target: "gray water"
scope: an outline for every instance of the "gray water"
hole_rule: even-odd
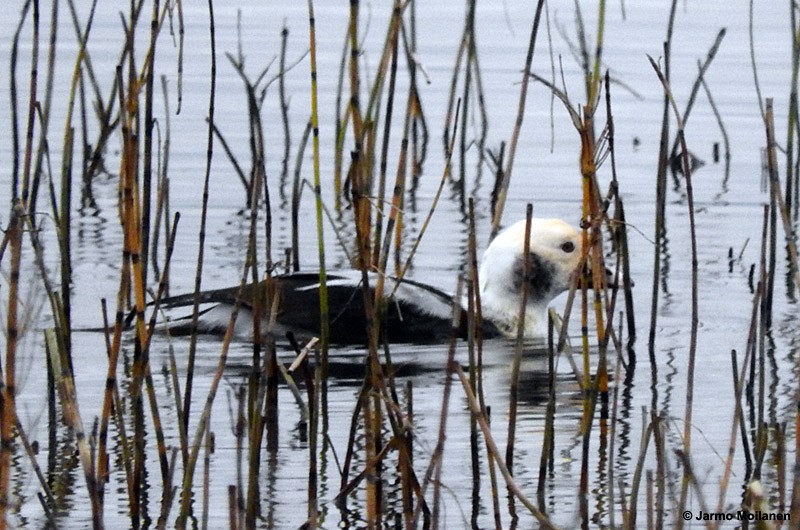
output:
[[[751,65],[746,2],[678,2],[672,53],[672,88],[680,109],[684,107],[701,61],[722,26],[728,30],[706,79],[731,141],[730,178],[725,179],[724,164],[712,161],[712,146],[723,137],[702,90],[685,129],[689,149],[707,163],[694,174],[699,268],[699,331],[695,385],[693,464],[711,506],[715,505],[734,409],[729,352],[745,350],[753,295],[747,281],[750,265],[758,264],[763,205],[769,198],[761,188],[764,133]],[[647,346],[653,261],[655,175],[664,90],[645,56],[661,57],[670,3],[649,1],[608,5],[603,61],[618,84],[612,85],[617,172],[627,215],[637,323],[637,367],[619,388],[625,397],[619,413],[614,473],[629,488],[642,429],[641,410],[653,402]],[[244,1],[215,6],[218,71],[215,121],[245,167],[248,160],[247,108],[241,82],[223,53],[237,50],[237,13],[241,10],[241,44],[251,75],[264,68],[279,54],[281,25],[289,27],[289,63],[302,59],[286,76],[294,154],[309,113],[306,4]],[[186,49],[181,114],[172,116],[170,170],[172,210],[183,214],[172,264],[172,293],[189,292],[193,286],[205,155],[210,56],[207,8],[199,4],[185,5]],[[507,223],[522,218],[530,201],[537,217],[561,217],[577,225],[580,215],[579,138],[559,101],[544,86],[532,83],[505,213]],[[690,319],[690,240],[685,188],[670,183],[667,201],[667,245],[655,345],[658,410],[668,417],[668,445],[678,449],[683,430]],[[430,80],[420,84],[431,139],[414,210],[405,217],[413,234],[418,232],[445,167],[440,137],[465,8],[461,2],[422,2],[417,8],[418,59]],[[478,4],[477,39],[490,127],[486,146],[494,150],[511,137],[534,5],[510,0]],[[79,330],[101,325],[100,298],[116,299],[121,239],[116,207],[117,179],[104,176],[94,187],[99,208],[74,214],[73,326]],[[295,528],[304,522],[308,449],[296,426],[301,417],[288,390],[281,386],[279,450],[262,466],[263,528]],[[212,167],[204,289],[235,285],[242,268],[248,221],[240,215],[245,195],[218,143]],[[554,469],[546,493],[546,505],[555,522],[568,528],[577,524],[580,465],[580,394],[566,361],[559,361]],[[791,37],[788,2],[758,2],[754,12],[754,50],[762,96],[774,98],[779,143],[785,140],[791,72]],[[417,472],[422,473],[435,444],[443,390],[446,347],[398,346],[391,351],[401,370],[397,386],[413,381]],[[797,309],[782,280],[777,282],[771,343],[774,358],[767,396],[770,420],[788,423],[788,462],[793,463],[797,327]],[[233,394],[242,384],[251,349],[245,344],[235,344],[211,422],[217,445],[211,459],[210,528],[227,525],[227,487],[237,481],[231,413]],[[336,83],[347,21],[346,3],[316,2],[323,193],[330,198]],[[414,261],[411,276],[451,291],[464,259],[467,229],[459,204],[447,187]],[[540,350],[526,356],[517,428],[516,479],[526,494],[535,499],[546,402],[546,362]],[[469,526],[472,493],[468,411],[463,393],[456,389],[450,407],[443,477],[443,520],[449,529]],[[547,78],[560,61],[572,101],[583,102],[583,77],[566,41],[576,42],[573,1],[549,2],[550,33],[540,32],[532,69]],[[50,321],[45,310],[26,336],[19,368],[19,411],[28,437],[47,443],[42,333]],[[331,440],[340,460],[343,456],[358,387],[363,351],[336,349],[329,396]],[[269,89],[264,108],[268,172],[275,224],[274,260],[290,245],[289,203],[282,198],[279,179],[283,146],[276,83]],[[85,424],[99,414],[106,367],[104,337],[98,332],[74,333],[75,378]],[[498,339],[486,344],[486,400],[493,412],[493,435],[505,445],[512,343]],[[53,169],[58,167],[67,93],[77,45],[63,5],[50,144]],[[89,48],[97,72],[112,72],[122,43],[118,7],[99,3]],[[182,375],[188,342],[157,336],[150,352],[169,443],[178,443],[166,367],[169,347],[174,347]],[[391,6],[386,1],[362,4],[365,72],[375,72]],[[491,171],[487,166],[477,180],[475,145],[468,154],[466,192],[475,196],[479,246],[488,244]],[[41,528],[45,520],[35,496],[38,485],[21,455],[12,486],[20,504],[15,524]],[[65,527],[82,528],[90,522],[83,478],[77,468],[65,471],[66,510],[58,516]],[[610,510],[620,522],[620,506],[609,506],[607,477],[599,462],[592,461],[589,507],[593,525],[608,525]],[[320,500],[326,529],[338,526],[341,516],[331,501],[339,490],[339,473],[330,453],[320,469]],[[0,99],[9,100],[9,50],[22,2],[14,0],[0,23]],[[216,366],[221,343],[207,338],[199,343],[194,410],[199,410]],[[106,497],[106,526],[128,525],[124,474],[116,460]],[[161,37],[156,72],[168,78],[173,115],[176,107],[177,51],[169,37]],[[12,145],[6,134],[0,146],[0,191],[8,198]],[[739,506],[744,460],[738,448],[726,505]],[[22,32],[18,86],[24,95],[31,47],[29,23]],[[301,230],[301,264],[312,269],[316,261],[315,230]],[[347,266],[329,225],[325,225],[330,268]],[[481,483],[480,525],[492,526],[488,479]],[[105,162],[116,173],[119,139],[114,138]],[[762,480],[774,489],[778,471],[767,462]],[[595,11],[584,12],[590,42],[594,42]],[[303,196],[303,219],[314,216],[310,192]],[[608,160],[597,175],[604,189],[611,178]],[[0,124],[10,124],[9,104],[0,105]],[[311,179],[310,149],[304,162],[304,178]],[[519,508],[522,529],[534,521]],[[163,127],[164,109],[158,102],[155,114]],[[107,94],[112,76],[100,79]],[[402,75],[396,94],[406,95]],[[463,344],[455,355],[466,363]],[[155,453],[150,468],[157,482]],[[9,215],[2,210],[0,225],[5,226]],[[157,486],[151,510],[158,510]],[[561,312],[563,296],[552,305]],[[79,6],[82,21],[89,6]],[[277,73],[277,61],[266,76]],[[736,258],[730,267],[729,248]]]

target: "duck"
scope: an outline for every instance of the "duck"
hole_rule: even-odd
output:
[[[529,239],[530,268],[526,278],[524,256],[526,220],[516,221],[496,235],[482,255],[479,268],[479,284],[484,337],[516,337],[519,323],[521,293],[527,287],[527,301],[522,326],[524,339],[542,337],[546,329],[546,311],[553,299],[569,289],[572,277],[582,264],[582,240],[580,232],[564,220],[553,218],[532,218]],[[385,340],[392,343],[426,344],[447,340],[453,335],[453,295],[436,287],[407,278],[388,277],[385,283],[386,309],[381,328]],[[294,272],[271,276],[271,290],[278,295],[276,318],[269,331],[276,338],[290,332],[306,338],[320,333],[319,295],[320,277],[319,272]],[[368,339],[363,290],[363,275],[359,270],[331,272],[326,275],[330,327],[329,340],[332,345],[365,345]],[[197,333],[224,334],[241,289],[237,286],[200,292],[199,299],[203,307],[198,316]],[[266,285],[264,281],[247,285],[242,290],[234,335],[241,338],[253,338],[253,306],[257,296],[264,296]],[[165,323],[171,336],[192,333],[192,318],[187,316]],[[194,293],[161,299],[160,306],[167,309],[193,306]],[[467,334],[466,312],[462,310],[462,317],[456,333],[463,338]],[[368,273],[371,295],[374,300],[375,273]],[[459,302],[463,309],[467,306],[465,295]],[[261,329],[268,328],[265,316]]]

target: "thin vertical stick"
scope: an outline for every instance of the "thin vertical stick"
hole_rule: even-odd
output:
[[[210,42],[211,48],[210,81],[206,162],[203,185],[200,227],[198,235],[198,253],[194,285],[194,294],[191,327],[192,331],[190,339],[185,388],[183,402],[184,407],[183,414],[184,427],[188,431],[192,398],[193,379],[197,344],[197,329],[199,314],[200,295],[203,269],[204,264],[205,240],[209,195],[209,188],[211,165],[213,153],[213,137],[216,87],[216,61],[215,26],[213,0],[208,0]],[[183,452],[184,462],[188,454],[188,448],[184,448]]]
[[[699,321],[698,312],[698,266],[696,228],[691,169],[683,128],[683,124],[668,82],[653,59],[648,56],[652,66],[661,81],[669,101],[673,109],[677,123],[678,135],[682,152],[683,171],[686,182],[686,195],[690,226],[691,254],[691,311],[689,355],[687,371],[686,396],[686,405],[683,441],[684,445],[683,452],[687,460],[691,458],[691,440],[693,409],[694,385],[694,373],[697,347],[698,325]],[[685,466],[683,476],[679,509],[682,510],[685,505],[690,479],[689,471]],[[682,519],[677,525],[682,526]]]
[[[313,0],[307,0],[309,23],[310,61],[311,87],[311,113],[314,185],[319,271],[320,333],[320,363],[316,371],[316,376],[322,385],[322,392],[314,392],[314,401],[309,403],[310,410],[309,469],[316,475],[316,444],[319,419],[319,403],[327,400],[326,391],[325,381],[327,377],[328,366],[329,326],[327,277],[326,270],[320,171],[319,133],[316,40],[316,22],[314,13]],[[313,525],[317,524],[318,516],[317,493],[309,488],[308,511],[308,519]]]
[[[499,230],[511,176],[512,172],[514,159],[524,117],[529,79],[535,46],[544,0],[538,0],[536,11],[531,29],[531,33],[529,41],[518,106],[518,111],[514,129],[509,147],[509,152],[502,183],[499,190],[494,218],[492,224],[492,235],[495,235]]]
[[[523,284],[519,301],[519,311],[517,323],[517,330],[511,377],[509,405],[508,434],[505,458],[509,472],[513,475],[514,453],[518,395],[519,375],[522,356],[527,318],[527,311],[529,279],[531,272],[530,243],[531,233],[531,223],[533,207],[529,202],[526,209],[526,221],[523,245]],[[512,494],[509,490],[509,511],[515,521],[516,515]]]
[[[6,316],[6,333],[7,333],[4,374],[0,374],[0,383],[3,387],[3,392],[0,396],[0,402],[2,406],[0,410],[0,527],[4,527],[7,523],[7,512],[10,505],[11,452],[13,448],[16,386],[15,380],[16,374],[16,352],[18,344],[19,328],[18,316],[20,268],[22,249],[22,230],[20,216],[21,212],[19,207],[14,207],[6,231],[11,251],[11,260],[9,278],[8,306]]]

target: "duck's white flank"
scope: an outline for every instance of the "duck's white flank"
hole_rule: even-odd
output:
[[[580,232],[562,220],[533,218],[531,222],[529,249],[531,254],[531,273],[527,280],[528,295],[524,323],[524,337],[542,336],[546,324],[545,314],[548,304],[559,294],[568,289],[571,274],[579,267],[582,245]],[[492,322],[500,331],[509,336],[516,336],[523,288],[523,258],[526,221],[522,220],[511,225],[496,236],[484,253],[479,270],[482,311],[483,318]]]

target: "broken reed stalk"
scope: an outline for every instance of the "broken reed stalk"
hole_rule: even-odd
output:
[[[161,226],[164,225],[164,236],[167,241],[171,232],[170,217],[170,195],[169,162],[171,143],[171,122],[168,89],[166,76],[161,76],[162,95],[164,106],[164,134],[162,142],[160,128],[158,129],[159,135],[159,146],[157,150],[161,158],[157,169],[156,211],[154,218],[152,249],[152,266],[156,280],[160,282],[164,277],[169,278],[169,267],[165,263],[162,271],[158,261],[158,250],[160,239]],[[169,295],[169,282],[165,294]]]
[[[295,163],[295,167],[292,184],[291,205],[291,270],[297,273],[300,269],[299,242],[299,224],[300,212],[299,210],[302,191],[301,171],[305,150],[312,128],[310,119],[307,123],[298,148]]]
[[[725,160],[724,174],[721,193],[727,192],[727,184],[729,180],[730,174],[731,151],[729,138],[720,113],[710,90],[704,78],[701,79],[701,84],[705,92],[709,105],[714,115],[720,129],[720,134],[722,135],[724,151],[724,162]],[[698,68],[700,68],[700,63],[698,60]]]
[[[686,196],[690,227],[691,255],[691,313],[689,354],[687,372],[686,397],[686,409],[684,418],[683,453],[687,460],[691,460],[691,439],[694,393],[694,373],[696,357],[699,318],[698,313],[698,267],[695,213],[690,161],[684,133],[683,123],[671,91],[668,79],[663,74],[654,60],[648,56],[651,65],[662,83],[664,90],[673,110],[677,124],[677,131],[682,153],[683,169],[686,187]],[[693,478],[689,473],[688,468],[684,467],[679,510],[683,511],[686,501],[690,482]]]
[[[698,74],[692,86],[686,105],[686,107],[682,115],[682,122],[685,127],[688,122],[693,106],[700,88],[704,80],[706,72],[709,68],[718,51],[726,32],[726,28],[721,28],[717,34],[714,42],[707,53],[705,60],[701,64],[698,60]],[[676,136],[673,142],[669,158],[672,159],[677,153],[679,146],[680,148],[678,134],[676,131]]]

